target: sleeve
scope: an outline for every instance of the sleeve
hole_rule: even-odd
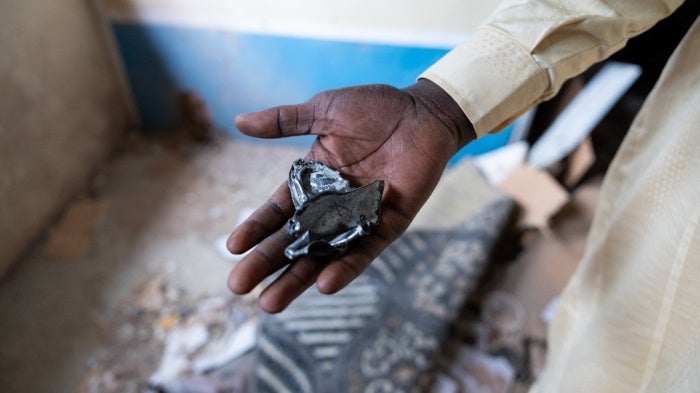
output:
[[[426,78],[442,87],[459,105],[474,126],[478,136],[500,130],[532,106],[555,95],[566,80],[584,71],[593,64],[606,58],[624,46],[629,38],[642,33],[675,10],[683,0],[505,0],[467,42],[455,48],[424,72],[419,78]]]

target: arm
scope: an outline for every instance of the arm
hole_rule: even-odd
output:
[[[474,126],[479,136],[502,128],[534,105],[555,95],[566,80],[581,73],[595,63],[605,59],[625,45],[628,39],[647,30],[674,11],[683,0],[505,0],[484,24],[480,26],[472,39],[454,49],[420,76],[431,80],[447,91],[460,106]]]
[[[531,1],[506,0],[470,41],[456,48],[424,73],[416,85],[400,90],[385,86],[365,86],[322,92],[304,104],[274,108],[237,117],[236,128],[249,135],[271,139],[311,133],[318,136],[307,157],[325,163],[342,172],[357,186],[367,184],[376,179],[386,180],[380,223],[369,236],[353,243],[347,253],[335,260],[322,262],[302,258],[290,264],[282,254],[287,243],[283,227],[294,212],[286,183],[229,237],[228,247],[231,252],[240,253],[255,247],[234,269],[229,278],[229,286],[235,294],[247,293],[271,274],[287,266],[283,273],[262,292],[260,306],[269,313],[281,311],[314,282],[322,293],[331,294],[341,289],[361,273],[378,254],[404,232],[434,188],[450,157],[475,136],[498,130],[533,105],[554,95],[565,80],[577,74],[621,48],[628,38],[647,29],[678,6],[681,1],[637,0],[599,1],[595,0]]]

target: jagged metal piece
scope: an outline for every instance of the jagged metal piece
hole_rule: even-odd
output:
[[[327,191],[346,192],[352,189],[348,181],[343,178],[339,172],[330,168],[322,163],[311,160],[306,161],[302,159],[298,159],[292,165],[289,175],[289,186],[292,199],[296,210],[300,210],[310,199]]]
[[[340,173],[317,161],[299,159],[293,163],[289,176],[289,187],[296,212],[289,223],[287,234],[294,240],[285,250],[285,256],[292,260],[305,255],[316,258],[325,258],[341,254],[346,251],[349,243],[356,238],[368,234],[371,226],[378,224],[384,182],[380,180],[359,188],[352,188],[347,180],[343,179]]]

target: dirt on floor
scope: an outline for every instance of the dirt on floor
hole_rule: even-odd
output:
[[[170,392],[244,392],[251,365],[250,356],[239,356],[253,345],[259,289],[242,298],[231,295],[226,287],[226,277],[238,258],[228,254],[223,243],[236,224],[286,180],[290,163],[306,153],[302,148],[264,144],[241,143],[223,138],[205,143],[193,143],[180,136],[131,136],[109,162],[96,173],[91,184],[64,212],[0,285],[0,384],[6,392],[156,392],[155,384]],[[436,384],[437,391],[474,382],[458,381],[460,375],[487,385],[489,378],[509,377],[509,391],[525,391],[540,370],[545,359],[547,318],[560,292],[573,271],[582,252],[600,184],[596,178],[579,187],[546,231],[531,230],[521,237],[523,251],[491,277],[471,306],[474,313],[455,328],[462,331],[456,365],[446,365]],[[510,372],[491,375],[483,367]]]
[[[236,142],[223,138],[205,144],[189,142],[181,136],[144,136],[132,135],[108,163],[95,174],[92,182],[7,276],[0,286],[0,384],[6,392],[117,392],[143,391],[159,365],[169,332],[175,329],[199,324],[206,328],[209,343],[215,343],[231,329],[253,317],[256,311],[256,295],[233,298],[226,289],[226,278],[236,259],[225,254],[223,243],[239,218],[265,200],[286,178],[292,161],[305,155],[301,148]]]

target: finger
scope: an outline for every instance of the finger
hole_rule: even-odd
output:
[[[325,268],[326,263],[310,258],[301,258],[292,263],[277,279],[264,290],[259,299],[259,304],[262,309],[269,313],[277,313],[282,311],[295,299],[299,296],[315,282],[319,274]]]
[[[384,210],[381,223],[368,237],[361,239],[350,245],[350,249],[338,259],[329,264],[320,274],[317,280],[317,286],[320,292],[326,294],[333,294],[342,289],[361,274],[367,267],[383,250],[400,236],[407,228],[411,220],[405,214],[388,206]]]
[[[242,114],[236,116],[235,121],[236,128],[245,134],[256,137],[263,138],[276,138],[309,134],[314,122],[314,106],[311,101],[301,104],[276,107],[257,112]]]
[[[284,255],[284,249],[289,242],[287,239],[284,227],[263,241],[249,254],[244,257],[234,268],[230,274],[228,280],[228,286],[233,293],[240,295],[248,293],[267,277],[271,275],[289,263],[289,261]]]
[[[294,210],[293,204],[287,183],[285,182],[277,189],[269,199],[232,232],[227,241],[227,247],[230,252],[234,254],[240,254],[245,252],[260,242],[272,233],[282,227],[293,214]]]

